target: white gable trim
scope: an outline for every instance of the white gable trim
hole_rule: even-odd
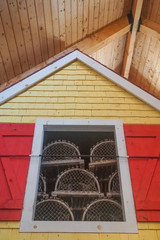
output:
[[[160,111],[160,100],[159,100],[151,95],[130,82],[117,74],[103,65],[78,50],[75,50],[48,66],[47,66],[39,71],[19,82],[0,93],[0,104],[4,103],[18,94],[19,94],[26,90],[43,79],[49,75],[54,73],[72,62],[76,60],[79,60],[93,69],[114,83],[121,87],[141,100],[145,102],[153,107],[159,111]]]

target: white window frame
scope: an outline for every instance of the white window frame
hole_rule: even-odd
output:
[[[124,132],[123,128],[123,124],[121,120],[109,119],[37,119],[35,126],[34,138],[33,139],[32,152],[31,156],[27,182],[26,187],[24,203],[20,228],[20,232],[94,232],[98,233],[102,232],[109,233],[137,233],[137,225],[132,191],[128,161],[126,149]],[[34,208],[36,204],[37,191],[40,171],[41,161],[42,148],[43,146],[44,130],[50,131],[63,131],[67,129],[68,130],[74,131],[78,130],[83,131],[109,131],[114,132],[117,145],[118,162],[118,166],[120,174],[121,190],[123,201],[122,205],[125,217],[125,221],[121,222],[98,222],[66,221],[33,221],[34,212]]]

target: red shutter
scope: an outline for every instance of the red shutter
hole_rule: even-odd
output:
[[[130,155],[129,161],[133,191],[135,202],[138,221],[160,221],[160,125],[125,125],[124,127],[125,131],[127,150],[129,157]],[[34,126],[33,124],[0,124],[0,198],[0,220],[20,220],[24,194],[29,162],[29,154],[31,153],[31,149]]]
[[[137,221],[160,221],[160,125],[124,125],[126,141],[128,155],[130,155],[129,162],[133,192],[135,202],[137,217]]]
[[[20,220],[25,188],[27,174],[28,170],[29,162],[29,155],[31,152],[32,141],[34,128],[34,124],[0,124],[0,184],[0,220]]]

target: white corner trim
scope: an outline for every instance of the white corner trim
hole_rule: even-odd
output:
[[[12,86],[0,93],[0,105],[17,95],[26,90],[46,77],[51,74],[59,70],[72,62],[76,60],[79,60],[93,69],[114,83],[121,87],[141,100],[145,102],[157,110],[160,111],[160,100],[151,95],[127,80],[101,64],[78,50],[74,50],[74,51],[66,55],[50,65],[45,67],[37,72],[28,77]]]
[[[20,232],[76,232],[115,233],[138,233],[132,190],[127,156],[126,155],[126,150],[125,139],[122,120],[118,119],[37,119],[36,121],[33,141],[32,148],[32,153],[30,161],[29,170],[28,174],[24,201],[21,221]],[[63,133],[65,131],[75,131],[86,132],[86,133],[95,131],[96,132],[113,132],[115,136],[115,140],[116,144],[117,152],[119,159],[117,163],[119,167],[120,172],[120,179],[122,188],[121,191],[123,198],[124,221],[118,221],[113,222],[111,221],[104,222],[106,221],[34,221],[34,212],[36,204],[37,193],[37,189],[39,178],[41,162],[41,158],[40,155],[42,154],[44,135],[45,131],[53,131],[53,133],[58,130]],[[100,228],[97,226],[100,225]]]
[[[53,73],[54,73],[75,60],[76,60],[76,52],[74,51],[58,60],[50,65],[47,66],[37,72],[34,73],[28,77],[8,88],[0,93],[0,104],[1,104],[7,101],[17,95],[23,92],[46,77]]]

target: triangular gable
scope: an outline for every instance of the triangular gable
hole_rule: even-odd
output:
[[[26,90],[46,77],[56,72],[67,65],[76,60],[78,60],[82,62],[100,74],[119,86],[128,92],[132,94],[141,100],[145,102],[153,107],[159,111],[160,111],[160,100],[159,100],[148,93],[141,89],[122,77],[117,74],[100,63],[83,53],[78,50],[75,50],[67,55],[46,67],[37,72],[21,81],[0,93],[0,104],[1,104],[7,101],[17,95]]]

